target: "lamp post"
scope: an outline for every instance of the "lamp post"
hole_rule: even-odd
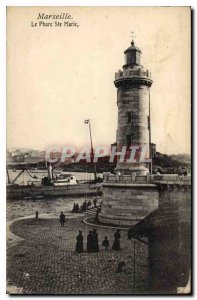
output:
[[[149,135],[149,154],[151,161],[150,160],[149,172],[151,176],[152,174],[152,153],[151,138],[151,108],[150,104],[151,106],[150,101],[150,89],[149,92],[149,115],[148,119]]]
[[[94,161],[94,155],[93,146],[92,137],[91,128],[91,124],[89,119],[86,119],[84,123],[89,125],[90,140],[91,146],[91,160],[93,164],[94,170],[94,178],[95,182],[97,178],[96,171],[96,165]]]

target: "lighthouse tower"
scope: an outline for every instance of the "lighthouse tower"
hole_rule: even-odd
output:
[[[119,153],[123,148],[126,148],[127,158],[130,157],[131,150],[133,147],[133,154],[136,149],[135,163],[121,162],[118,160],[116,170],[121,172],[121,174],[130,174],[134,172],[139,175],[145,175],[149,172],[150,166],[150,136],[151,138],[150,129],[150,88],[152,84],[151,73],[141,65],[141,50],[135,46],[134,40],[132,40],[131,45],[124,53],[125,55],[125,63],[123,66],[123,70],[119,70],[115,75],[115,79],[114,83],[117,89],[118,120],[117,139],[117,148]]]
[[[130,226],[138,222],[158,207],[159,196],[159,192],[156,185],[151,182],[149,173],[150,163],[150,96],[150,88],[152,84],[151,75],[149,71],[143,68],[141,64],[141,52],[132,39],[131,46],[125,52],[125,63],[122,70],[118,71],[115,75],[115,79],[114,83],[117,89],[118,120],[117,137],[117,162],[115,174],[104,173],[102,204],[99,216],[99,221],[103,223],[112,224],[123,226]],[[135,156],[132,155],[133,151],[132,148],[137,150]]]

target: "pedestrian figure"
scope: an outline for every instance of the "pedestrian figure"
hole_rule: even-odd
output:
[[[73,213],[77,212],[76,211],[76,204],[74,202],[72,212]]]
[[[88,253],[92,253],[93,251],[94,239],[93,232],[91,231],[89,231],[89,233],[87,237],[87,251]]]
[[[88,209],[87,208],[87,200],[85,200],[84,205],[84,210]]]
[[[75,208],[75,212],[78,213],[79,211],[79,205],[80,204],[76,203]]]
[[[81,209],[82,211],[86,211],[87,207],[87,201],[85,200],[82,205]]]
[[[91,201],[89,200],[87,204],[87,207],[91,206]]]
[[[62,211],[59,217],[60,221],[60,224],[63,228],[65,221],[65,215]]]
[[[126,266],[124,261],[121,261],[118,265],[116,272],[118,273],[122,272],[125,267]]]
[[[93,199],[94,207],[96,207],[97,201],[97,199],[95,198]]]
[[[99,252],[98,238],[98,234],[96,229],[94,229],[93,232],[93,252],[96,252],[94,253]]]
[[[112,247],[113,250],[120,250],[120,236],[121,238],[120,233],[121,230],[119,229],[115,232],[114,237],[114,241]]]
[[[105,238],[102,243],[102,246],[106,248],[104,249],[107,250],[109,246],[109,241],[107,236],[105,236]]]
[[[77,238],[76,249],[77,254],[78,253],[82,253],[83,251],[83,238],[82,231],[79,231],[79,235],[78,233],[76,240]]]

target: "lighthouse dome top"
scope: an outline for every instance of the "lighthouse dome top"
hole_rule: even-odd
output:
[[[138,47],[135,46],[134,40],[132,40],[131,45],[129,48],[124,51],[125,57],[125,66],[124,64],[123,68],[133,68],[135,66],[139,66],[140,64],[140,57],[142,52],[141,51]]]
[[[132,40],[131,45],[131,46],[124,51],[124,54],[131,52],[135,52],[133,51],[137,52],[142,53],[140,49],[139,48],[135,46],[134,40]]]

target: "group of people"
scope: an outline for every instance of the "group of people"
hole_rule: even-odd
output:
[[[92,204],[90,200],[89,199],[88,203],[86,199],[82,204],[80,208],[82,212],[86,211],[88,207],[90,207]]]
[[[88,203],[86,199],[81,206],[81,210],[84,211],[89,207],[92,206],[92,203],[89,199]],[[93,203],[95,209],[97,206],[97,198],[93,198]]]
[[[72,213],[78,213],[80,208],[79,209],[79,204],[78,203],[74,203],[73,206]]]
[[[86,199],[79,208],[79,204],[78,203],[74,203],[73,206],[72,211],[70,212],[74,213],[78,213],[86,211],[88,207],[90,207],[92,204],[90,200],[89,199],[88,203]]]
[[[93,229],[93,231],[89,231],[89,233],[87,236],[87,253],[95,253],[99,252],[98,234],[96,229]],[[77,241],[76,246],[76,251],[77,253],[81,253],[84,252],[84,248],[82,231],[79,231],[79,233],[76,238]],[[115,233],[114,235],[114,239],[112,247],[113,250],[120,250],[120,237],[121,239],[120,231],[122,230],[118,229]],[[108,250],[109,246],[109,241],[107,236],[105,236],[104,241],[103,239],[102,246],[106,249],[104,250]]]
[[[90,253],[94,253],[99,252],[99,246],[97,229],[94,229],[88,232],[90,233],[87,236],[87,252]],[[120,237],[121,239],[120,231],[122,230],[118,229],[117,230],[114,235],[114,240],[112,245],[112,249],[117,251],[120,250]],[[84,247],[82,231],[79,231],[79,233],[76,238],[77,239],[76,248],[76,252],[80,253],[84,251]],[[65,215],[62,211],[59,217],[61,227],[64,227],[65,221]],[[109,247],[109,241],[107,236],[106,235],[103,241],[102,244],[106,251]],[[79,207],[78,203],[74,203],[73,212],[77,212],[79,211]],[[88,207],[89,206],[91,206],[91,201],[89,200],[87,204],[86,199],[83,204]],[[96,215],[97,219],[99,213],[100,209],[98,206]]]
[[[88,202],[86,199],[79,208],[79,204],[77,203],[75,203],[73,204],[72,213],[76,213],[85,212],[91,205],[92,207],[92,203],[89,199]],[[95,197],[93,200],[93,204],[96,209],[97,206],[97,200]]]
[[[94,253],[99,252],[98,235],[98,234],[96,229],[92,230],[94,231],[89,231],[89,233],[87,237],[87,252],[90,253]],[[79,253],[84,252],[83,239],[82,231],[79,231],[79,234],[77,235],[76,252]]]
[[[87,237],[87,252],[90,253],[94,253],[99,252],[98,236],[97,230],[95,228],[93,231],[89,231],[89,233]]]

